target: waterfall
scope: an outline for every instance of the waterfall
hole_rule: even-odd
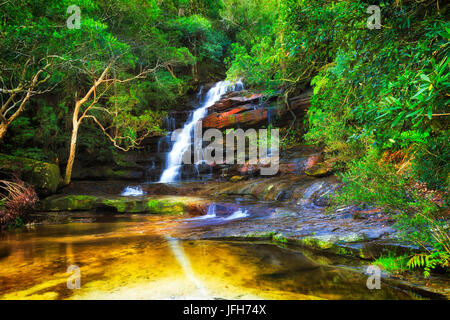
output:
[[[229,91],[243,90],[243,85],[241,81],[233,84],[228,81],[222,81],[217,83],[208,91],[204,100],[197,109],[193,112],[192,116],[185,124],[182,130],[177,136],[174,144],[166,159],[166,167],[162,174],[159,183],[170,183],[178,181],[181,173],[180,170],[182,166],[181,164],[184,153],[189,150],[192,144],[192,137],[195,125],[207,115],[207,109],[218,101],[219,101],[222,96]],[[203,88],[201,88],[199,94],[201,96]]]

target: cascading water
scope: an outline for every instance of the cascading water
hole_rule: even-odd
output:
[[[213,221],[215,221],[212,223],[220,223],[226,221],[235,220],[245,218],[250,216],[248,210],[241,208],[229,215],[224,217],[225,216],[217,216],[216,209],[217,211],[217,205],[213,202],[208,208],[207,214],[202,216],[191,218],[185,219],[188,221],[197,221],[208,220],[210,224],[212,220]]]
[[[159,183],[170,183],[178,181],[181,174],[180,170],[182,166],[181,165],[184,153],[189,150],[192,144],[192,136],[195,124],[206,116],[208,108],[218,101],[219,101],[222,96],[229,91],[235,91],[244,89],[241,80],[234,84],[233,84],[228,81],[222,81],[215,84],[208,92],[204,101],[199,108],[194,111],[191,118],[186,123],[181,131],[177,136],[172,148],[167,157],[165,169],[162,174]]]
[[[216,204],[212,203],[208,208],[207,214],[199,217],[191,218],[185,220],[202,220],[216,218]]]
[[[138,186],[134,187],[127,186],[123,191],[121,194],[121,196],[140,196],[145,195],[145,193],[142,188],[143,187]]]

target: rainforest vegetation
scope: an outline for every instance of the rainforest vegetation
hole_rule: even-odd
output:
[[[432,0],[355,1],[299,0],[28,0],[9,0],[0,2],[0,153],[58,164],[64,176],[63,184],[70,184],[73,163],[79,161],[85,165],[116,162],[117,153],[137,148],[147,138],[165,133],[164,120],[169,111],[180,110],[201,85],[227,78],[231,80],[242,79],[247,86],[275,99],[289,109],[288,98],[312,89],[311,105],[305,117],[292,117],[292,124],[284,130],[283,149],[305,143],[322,147],[336,174],[342,179],[343,187],[333,198],[333,205],[379,206],[390,212],[403,239],[415,243],[422,251],[412,256],[384,257],[379,259],[378,264],[397,270],[420,268],[428,275],[435,269],[450,268],[450,243],[448,225],[450,148],[449,119],[449,24],[448,3]],[[380,6],[381,28],[369,28],[367,7]],[[71,4],[80,7],[81,28],[67,28],[67,21],[73,12],[66,11]]]

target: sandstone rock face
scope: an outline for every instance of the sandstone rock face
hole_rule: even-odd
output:
[[[0,154],[0,171],[9,175],[18,174],[20,178],[34,186],[38,195],[48,195],[56,192],[60,182],[60,170],[57,165],[31,159],[21,157],[17,157],[4,154]]]
[[[237,127],[247,127],[256,125],[264,121],[267,121],[268,113],[268,109],[257,109],[240,113],[236,113],[240,110],[234,110],[234,113],[224,112],[226,113],[215,113],[208,116],[203,119],[203,128],[207,129],[211,128],[222,129]]]
[[[203,119],[202,123],[204,129],[215,128],[219,129],[238,128],[244,128],[253,127],[270,122],[275,118],[279,120],[284,121],[292,116],[291,111],[298,117],[302,116],[310,105],[310,100],[311,92],[306,92],[299,96],[289,99],[289,109],[281,104],[271,104],[266,101],[260,102],[264,98],[262,94],[253,94],[246,92],[234,92],[227,95],[208,109],[210,114]]]
[[[232,92],[226,95],[219,101],[215,104],[208,108],[210,112],[222,112],[229,109],[242,105],[251,104],[257,104],[259,100],[263,97],[262,94],[249,94],[245,91],[243,92]]]
[[[320,179],[316,179],[312,177],[293,175],[286,175],[277,177],[253,179],[244,181],[209,184],[197,194],[204,196],[210,196],[233,197],[237,196],[253,200],[270,201],[281,201],[285,204],[319,207],[324,207],[328,205],[328,196],[340,185],[338,181],[335,177],[331,177]]]
[[[214,128],[221,129],[236,127],[255,125],[267,119],[267,110],[265,109],[258,108],[259,102],[262,98],[262,94],[248,94],[248,92],[233,92],[226,95],[222,99],[212,106],[207,109],[211,113],[203,119],[202,123],[204,129]]]
[[[303,116],[310,105],[310,97],[312,93],[308,91],[296,97],[290,98],[288,107],[283,103],[275,102],[265,98],[260,94],[250,94],[247,92],[234,92],[224,96],[221,100],[208,109],[210,113],[202,121],[203,130],[212,129],[217,129],[221,130],[230,129],[236,129],[240,128],[245,129],[252,128],[257,130],[267,125],[272,124],[276,127],[282,127],[288,124],[296,117],[299,119]],[[279,174],[304,174],[306,169],[310,169],[314,165],[323,160],[322,155],[317,149],[313,151],[301,152],[292,156],[280,155]],[[260,161],[256,164],[247,162],[245,164],[233,165],[213,165],[213,170],[216,174],[220,171],[222,178],[229,179],[237,175],[254,177],[260,174],[261,168],[270,166],[270,160],[267,165]],[[219,139],[214,143],[223,145],[226,151],[235,149],[237,145],[227,146],[224,138]]]

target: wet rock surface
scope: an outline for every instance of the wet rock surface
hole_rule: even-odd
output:
[[[183,231],[179,236],[188,239],[210,239],[223,238],[246,239],[266,239],[278,241],[284,243],[290,243],[314,249],[324,250],[335,254],[358,257],[365,259],[373,259],[385,252],[387,248],[395,248],[399,251],[411,250],[409,246],[396,243],[395,232],[392,228],[390,218],[381,212],[368,211],[364,212],[351,208],[332,213],[327,213],[320,209],[302,208],[283,208],[258,204],[250,204],[245,202],[234,206],[233,210],[245,208],[248,213],[248,217],[227,222],[212,219],[208,221],[203,221],[193,229],[187,232]]]

